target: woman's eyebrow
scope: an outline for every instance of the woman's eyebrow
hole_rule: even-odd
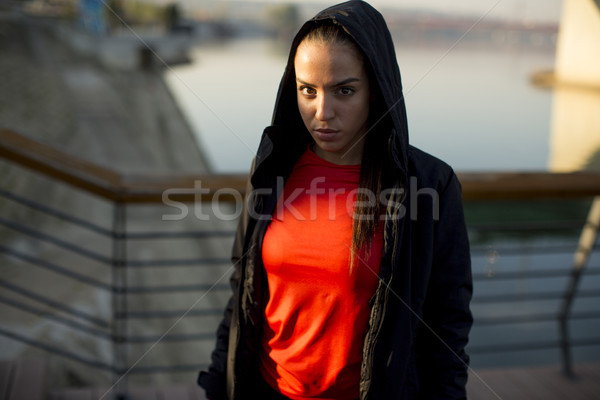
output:
[[[341,81],[335,84],[331,85],[331,87],[335,87],[344,85],[350,83],[358,81],[361,79],[352,77]],[[314,86],[316,85],[306,82],[299,78],[296,78],[297,82],[298,82],[304,85],[310,86]]]

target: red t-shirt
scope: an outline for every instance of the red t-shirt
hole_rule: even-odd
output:
[[[287,182],[264,238],[262,254],[269,285],[269,300],[265,309],[265,319],[260,360],[260,369],[265,381],[291,399],[355,399],[359,397],[360,370],[364,337],[367,332],[370,309],[368,302],[376,289],[383,242],[381,228],[376,232],[369,256],[362,250],[350,275],[350,259],[352,232],[352,217],[360,173],[360,165],[337,165],[322,159],[309,149],[298,161]]]

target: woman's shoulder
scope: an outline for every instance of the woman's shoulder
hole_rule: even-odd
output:
[[[438,158],[414,146],[409,146],[408,154],[409,166],[409,178],[417,178],[418,187],[431,187],[440,188],[446,186],[455,176],[454,170],[450,165]]]

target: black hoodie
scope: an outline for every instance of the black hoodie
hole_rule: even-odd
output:
[[[379,112],[376,119],[377,125],[385,125],[389,136],[389,151],[390,165],[397,170],[396,176],[402,175],[406,178],[407,168],[408,134],[406,112],[400,74],[395,54],[394,45],[389,31],[381,14],[367,3],[362,1],[349,1],[325,9],[303,25],[293,40],[287,64],[278,92],[272,120],[272,126],[265,130],[262,140],[271,143],[261,143],[256,161],[256,168],[260,169],[267,156],[277,157],[276,163],[282,162],[289,170],[311,139],[305,128],[299,113],[296,98],[296,84],[294,66],[296,49],[306,34],[320,24],[335,24],[340,26],[352,37],[364,54],[369,74],[376,82],[371,82],[371,87],[377,94],[377,105]],[[270,150],[271,145],[280,146],[279,151],[274,154]],[[261,152],[262,148],[268,150],[266,154]]]
[[[311,139],[298,113],[294,67],[296,49],[308,31],[319,24],[338,24],[351,36],[363,52],[378,101],[377,120],[388,139],[388,146],[381,151],[388,161],[386,174],[394,179],[386,181],[386,189],[393,189],[387,205],[379,285],[370,302],[371,315],[363,349],[360,388],[360,399],[465,399],[468,357],[464,351],[472,321],[469,305],[472,292],[469,246],[463,215],[460,184],[451,168],[441,161],[409,145],[406,113],[399,70],[390,33],[381,14],[364,1],[350,1],[326,9],[304,24],[294,39],[285,72],[279,88],[271,126],[264,131],[251,173],[248,201],[240,221],[232,258],[237,269],[231,278],[233,293],[217,333],[217,343],[209,370],[201,372],[198,381],[211,399],[252,399],[256,371],[262,312],[266,291],[261,255],[262,240],[281,189],[277,177],[286,178]]]

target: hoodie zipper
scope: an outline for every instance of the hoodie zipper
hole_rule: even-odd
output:
[[[376,301],[373,307],[372,318],[374,328],[369,331],[365,340],[368,345],[368,347],[364,355],[365,359],[365,363],[363,365],[363,374],[368,375],[364,381],[364,390],[361,386],[361,399],[366,399],[372,382],[374,350],[381,332],[383,324],[388,299],[389,289],[392,277],[391,275],[389,280],[386,284],[382,280],[380,285],[385,285],[385,288],[380,287],[377,292]],[[383,302],[378,298],[383,296]],[[380,293],[384,290],[383,294]]]
[[[375,301],[371,315],[372,327],[367,333],[365,340],[367,347],[363,355],[364,359],[361,374],[365,378],[361,379],[360,395],[360,399],[364,400],[368,399],[368,393],[372,382],[374,351],[381,333],[382,328],[386,311],[391,284],[394,274],[394,265],[397,255],[397,251],[396,244],[393,244],[389,279],[385,282],[381,279],[375,295]],[[394,213],[392,213],[393,231],[397,235],[398,228],[396,216],[400,208],[396,208]],[[398,200],[400,204],[404,202],[406,195],[403,191]],[[380,300],[383,296],[383,301]]]

